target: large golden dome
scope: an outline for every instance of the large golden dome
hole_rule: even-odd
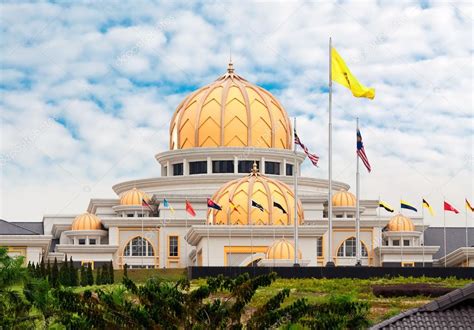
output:
[[[402,215],[403,214],[399,214],[391,218],[386,228],[390,231],[402,232],[415,231],[415,227],[411,219]]]
[[[266,253],[266,258],[269,259],[288,259],[293,260],[295,255],[295,249],[294,244],[290,242],[283,238],[283,239],[278,240],[271,245],[268,249]],[[298,250],[298,259],[302,259],[302,255],[300,250]]]
[[[355,207],[356,205],[356,197],[351,193],[347,191],[343,190],[340,191],[333,195],[332,200],[332,205],[335,207]]]
[[[284,183],[277,180],[271,179],[259,173],[255,163],[254,168],[248,176],[228,182],[217,191],[212,198],[217,204],[221,205],[223,211],[210,210],[208,214],[210,221],[214,224],[251,225],[288,225],[293,224],[294,218],[294,194],[291,188]],[[302,223],[304,217],[301,202],[298,200],[298,215],[299,223]],[[252,200],[264,207],[264,212],[252,206]],[[274,206],[274,202],[279,205],[286,211],[286,215],[280,208]]]
[[[149,196],[144,192],[135,188],[132,189],[123,193],[120,198],[120,205],[133,206],[141,206],[142,204],[142,198],[149,202]]]
[[[74,220],[72,224],[72,230],[100,230],[101,228],[101,222],[99,218],[95,215],[90,213],[83,213],[85,214],[78,215]]]
[[[177,108],[171,121],[170,130],[170,150],[199,147],[250,147],[291,149],[291,130],[289,118],[285,110],[274,96],[262,88],[250,83],[239,75],[235,74],[231,62],[227,73],[220,77],[214,82],[195,91],[185,98]]]

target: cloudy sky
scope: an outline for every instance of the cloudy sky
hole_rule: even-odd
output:
[[[355,118],[359,116],[367,154],[373,167],[371,175],[361,171],[362,198],[385,200],[397,207],[401,197],[417,205],[423,196],[436,208],[437,216],[426,221],[433,224],[443,224],[441,207],[444,196],[464,213],[463,201],[466,196],[473,201],[473,141],[474,131],[472,95],[473,10],[470,2],[392,1],[312,1],[274,2],[210,1],[192,5],[171,1],[156,3],[141,1],[120,2],[89,1],[81,3],[1,3],[0,24],[1,198],[0,217],[9,220],[40,220],[44,214],[84,212],[91,197],[116,198],[111,186],[119,181],[159,176],[161,171],[153,156],[168,149],[168,125],[176,106],[189,92],[212,81],[226,70],[230,48],[237,73],[272,92],[282,103],[291,117],[297,117],[300,137],[311,150],[321,155],[321,166],[317,170],[305,160],[304,175],[327,178],[328,38],[332,35],[334,44],[353,72],[363,83],[376,89],[376,100],[355,99],[341,86],[334,87],[334,179],[347,182],[355,187]],[[446,216],[448,225],[464,225],[464,215],[450,215]]]

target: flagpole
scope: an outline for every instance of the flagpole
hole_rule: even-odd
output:
[[[141,260],[142,268],[144,267],[143,252],[143,246],[145,242],[144,233],[144,223],[143,218],[144,216],[143,203],[142,201],[141,211],[142,215],[141,220],[141,229],[142,233],[141,244]]]
[[[465,227],[466,249],[466,267],[469,267],[469,247],[468,230],[468,215],[467,204],[467,200],[466,198],[465,213],[465,223],[466,229]]]
[[[297,179],[299,166],[298,166],[296,150],[295,136],[293,136],[294,158],[294,168],[295,166],[294,173],[294,228],[294,244],[295,248],[294,259],[294,267],[299,266],[298,261],[298,252],[297,254],[298,248],[298,211],[297,207],[298,199],[298,184]],[[296,117],[294,117],[294,126],[293,135],[295,135],[296,129]]]
[[[188,255],[187,248],[188,250],[188,245],[186,241],[186,240],[184,241],[185,245],[185,263],[186,269],[188,266]],[[187,235],[188,231],[188,213],[186,209],[187,206],[185,204],[185,216],[186,216],[185,220],[186,234],[184,235]],[[185,199],[185,200],[187,204],[187,196]]]
[[[403,266],[403,232],[401,232],[400,237],[400,251],[401,263],[402,268]],[[402,212],[402,207],[401,205],[402,197],[400,197],[400,214],[403,215]]]
[[[210,221],[206,221],[207,223],[207,264],[208,268],[210,265],[210,259],[209,254],[210,256],[209,243],[209,229]],[[214,217],[213,212],[214,212],[211,208],[210,213],[210,217],[212,222]]]
[[[445,216],[446,212],[444,205],[443,208],[443,214],[444,230],[443,235],[444,233],[444,267],[446,268],[447,261],[446,254],[447,249],[446,245],[447,241],[446,236],[446,220]],[[445,204],[445,196],[443,196],[443,201]]]
[[[361,266],[360,235],[360,184],[359,161],[359,157],[357,153],[356,154],[356,208],[356,266]],[[358,131],[359,127],[359,119],[357,116],[356,121],[356,132]]]
[[[329,117],[328,124],[328,131],[329,135],[328,140],[329,144],[328,151],[328,174],[329,178],[328,207],[328,258],[326,266],[335,266],[333,259],[332,243],[332,39],[330,36],[329,41],[329,104],[328,113]]]
[[[424,231],[425,231],[424,206],[424,199],[423,197],[422,204],[422,267],[425,267],[425,239],[424,235],[425,235]]]
[[[380,214],[380,196],[379,194],[378,203],[377,213],[378,221],[378,226],[380,231],[379,240],[379,265],[381,268],[382,264],[382,232]]]

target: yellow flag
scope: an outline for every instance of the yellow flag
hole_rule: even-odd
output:
[[[353,96],[358,97],[365,97],[370,99],[374,99],[375,95],[375,91],[373,88],[369,88],[361,84],[353,74],[352,74],[342,58],[334,48],[332,48],[331,56],[331,60],[332,80],[346,87],[351,90]]]

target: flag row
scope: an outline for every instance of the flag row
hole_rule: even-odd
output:
[[[407,209],[418,213],[418,209],[416,207],[404,200],[400,200],[400,209]],[[456,209],[453,205],[446,201],[444,201],[443,206],[443,211],[448,211],[453,212],[456,214],[460,213],[458,209]],[[432,207],[426,200],[427,199],[422,198],[422,202],[421,204],[422,208],[426,208],[429,212],[431,216],[436,215]],[[395,212],[393,207],[392,207],[386,202],[379,200],[379,207],[380,207],[391,213]],[[465,206],[468,211],[474,212],[474,208],[467,198],[465,200]]]

